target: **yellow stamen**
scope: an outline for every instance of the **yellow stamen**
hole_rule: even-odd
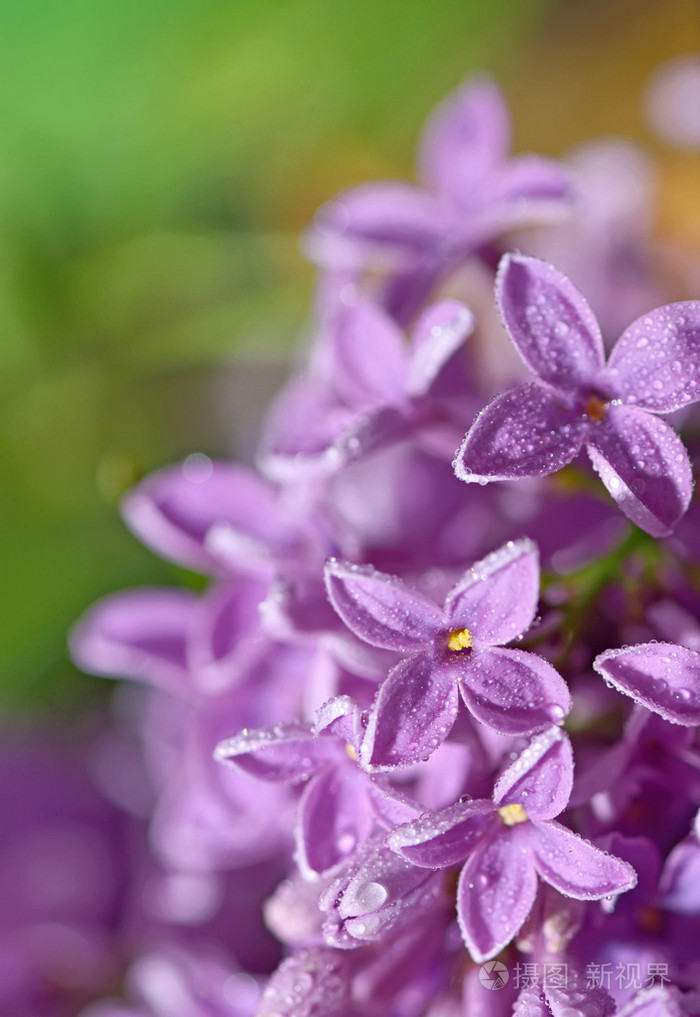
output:
[[[353,746],[349,743],[346,743],[345,748],[347,754],[353,761],[357,761],[358,758],[357,753]]]
[[[450,650],[455,651],[459,651],[472,647],[472,637],[469,629],[464,628],[454,631],[449,634],[447,643]]]
[[[506,826],[513,826],[527,821],[528,817],[523,806],[517,802],[498,809],[498,813]]]
[[[605,419],[608,407],[607,403],[595,395],[590,395],[587,400],[585,410],[587,416],[592,420],[596,422],[600,422]]]

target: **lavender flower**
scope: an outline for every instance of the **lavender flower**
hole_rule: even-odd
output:
[[[510,543],[469,568],[448,594],[442,607],[396,578],[369,568],[331,560],[326,567],[328,595],[337,612],[357,636],[373,645],[398,652],[403,658],[383,683],[373,705],[359,757],[365,766],[380,769],[406,765],[429,755],[447,737],[457,715],[458,694],[475,718],[501,732],[527,733],[564,719],[571,702],[565,683],[549,663],[534,654],[502,647],[522,634],[535,618],[539,591],[539,567],[536,547],[528,539]]]
[[[573,782],[573,758],[569,741],[559,729],[551,728],[537,737],[498,779],[492,799],[463,802],[433,815],[427,815],[394,831],[388,839],[389,846],[414,865],[430,868],[444,868],[466,859],[458,887],[458,916],[462,933],[471,955],[480,962],[496,955],[518,932],[534,903],[538,875],[564,895],[582,900],[595,900],[628,890],[637,883],[633,868],[624,862],[607,854],[553,820],[567,805]]]
[[[498,270],[496,293],[504,324],[522,358],[539,380],[501,394],[479,414],[466,436],[455,461],[456,475],[470,483],[548,475],[571,462],[585,445],[594,467],[611,495],[628,518],[656,537],[667,534],[687,509],[692,491],[691,467],[684,447],[675,432],[656,415],[686,407],[700,398],[700,301],[662,306],[634,322],[622,334],[605,365],[602,339],[596,319],[582,294],[552,266],[531,258],[506,254]]]
[[[507,159],[510,146],[509,116],[503,98],[493,82],[486,78],[469,82],[444,102],[427,124],[419,152],[421,188],[397,182],[376,183],[347,191],[320,210],[306,239],[306,251],[325,269],[356,271],[378,266],[396,275],[383,300],[399,321],[409,320],[442,276],[488,241],[516,226],[561,216],[571,198],[567,172],[554,162],[533,155]]]

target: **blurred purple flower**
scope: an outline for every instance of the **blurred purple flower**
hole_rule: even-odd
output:
[[[611,495],[630,519],[655,537],[667,534],[687,509],[692,491],[691,467],[685,448],[672,428],[656,416],[688,405],[700,399],[700,301],[661,306],[633,323],[622,334],[605,365],[601,331],[587,302],[570,281],[553,267],[539,260],[516,255],[505,255],[498,270],[496,293],[504,323],[519,353],[538,380],[498,395],[476,418],[454,461],[457,476],[470,483],[548,475],[571,462],[585,445],[594,467]]]

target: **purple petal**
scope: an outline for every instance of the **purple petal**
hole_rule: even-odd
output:
[[[282,961],[268,981],[255,1012],[258,1017],[326,1017],[342,1017],[346,1012],[346,1002],[351,972],[351,958],[345,953],[328,948],[315,946],[311,948],[297,951]]]
[[[304,246],[309,257],[325,267],[345,269],[364,269],[370,264],[386,270],[400,266],[407,250],[418,253],[435,246],[442,237],[449,237],[453,229],[454,210],[451,203],[415,187],[397,181],[365,185],[346,191],[321,208],[316,215],[312,229],[307,233]]]
[[[426,126],[420,143],[419,168],[420,175],[427,185],[446,195],[463,207],[473,205],[475,195],[497,165],[507,157],[510,147],[510,120],[508,110],[500,91],[494,82],[486,77],[469,82],[446,99],[431,116]]]
[[[420,317],[413,330],[411,346],[412,345],[406,385],[408,394],[415,397],[426,395],[442,370],[463,344],[474,328],[475,318],[471,311],[455,301],[446,300],[432,305]]]
[[[512,649],[471,647],[463,665],[457,661],[451,666],[459,675],[459,689],[468,708],[478,720],[497,731],[509,734],[526,734],[559,723],[570,710],[571,700],[567,685],[555,669],[544,659],[534,654]]]
[[[565,405],[551,392],[537,383],[529,383],[499,395],[479,413],[465,437],[454,464],[456,476],[467,482],[484,482],[542,476],[555,472],[572,461],[579,452],[588,429],[588,422],[579,414]]]
[[[572,791],[574,766],[571,744],[565,733],[556,727],[552,727],[537,736],[499,778],[494,789],[494,802],[497,807],[518,803],[522,805],[530,819],[537,820],[548,820],[558,815],[566,808]]]
[[[535,616],[539,597],[539,564],[537,547],[531,540],[524,539],[510,542],[472,566],[448,594],[444,608],[452,628],[468,627],[475,642],[491,645],[507,643],[528,629]]]
[[[211,588],[201,600],[201,608],[191,631],[190,665],[198,688],[207,694],[220,692],[237,681],[247,668],[264,654],[268,645],[260,630],[259,607],[266,587],[249,578],[238,582]]]
[[[625,1006],[617,1010],[617,1017],[684,1017],[689,1011],[684,1007],[677,990],[673,986],[668,987],[662,984],[640,990]]]
[[[304,790],[299,805],[296,836],[298,863],[301,871],[307,878],[323,872],[338,864],[369,836],[373,825],[373,818],[368,799],[368,778],[359,770],[343,764],[326,767],[314,776]]]
[[[692,490],[692,471],[685,447],[676,433],[668,424],[645,411],[626,406],[609,406],[606,418],[599,426],[591,428],[587,450],[593,464],[605,486],[620,508],[634,523],[655,537],[667,535],[689,506]]]
[[[511,159],[488,178],[481,197],[483,204],[501,203],[505,206],[511,205],[515,224],[532,220],[534,211],[545,210],[548,205],[554,204],[564,210],[572,198],[572,185],[571,172],[558,162],[535,155],[522,155]],[[506,211],[502,207],[501,215]]]
[[[637,881],[635,870],[626,862],[599,849],[555,821],[534,823],[527,828],[537,870],[545,881],[566,896],[581,900],[595,900],[621,893],[634,887]]]
[[[407,353],[402,333],[387,314],[379,307],[365,301],[342,311],[333,324],[331,337],[334,356],[332,384],[352,406],[366,406],[396,403],[403,399],[407,359]]]
[[[429,873],[392,856],[393,861],[387,861],[381,868],[367,867],[360,871],[347,887],[339,912],[346,929],[353,938],[366,941],[378,940],[401,922],[420,920],[421,914],[435,904],[441,893],[441,881]]]
[[[247,729],[217,745],[214,754],[215,760],[242,770],[260,779],[276,782],[281,781],[292,782],[304,779],[327,763],[338,759],[340,749],[336,739],[322,736],[314,737],[311,726],[300,721],[277,725],[273,728]]]
[[[390,769],[397,766],[406,766],[428,757],[448,735],[454,723],[458,708],[458,694],[453,675],[446,669],[441,667],[431,653],[420,653],[403,661],[391,670],[379,690],[373,704],[360,756],[362,764],[372,770]]]
[[[498,833],[474,852],[465,865],[460,876],[457,894],[457,914],[463,937],[473,959],[482,962],[494,956],[510,942],[522,926],[534,903],[537,886],[536,872],[526,841],[517,826],[509,830]]]
[[[493,803],[489,801],[473,801],[454,805],[437,813],[428,813],[411,822],[397,828],[387,838],[388,846],[414,865],[430,868],[442,868],[449,867],[465,859],[474,849],[483,836],[495,824]]]
[[[617,649],[607,650],[595,659],[593,667],[611,685],[643,706],[669,721],[686,726],[700,725],[700,653],[681,646],[668,643],[648,643]]]
[[[662,908],[678,913],[690,915],[700,915],[700,845],[695,838],[689,838],[676,846],[669,854],[664,867],[659,888]]]
[[[323,703],[316,711],[314,729],[315,733],[326,731],[342,739],[358,749],[363,730],[362,711],[358,703],[349,695],[338,695]]]
[[[187,646],[189,632],[197,620],[201,605],[200,599],[193,594],[176,589],[143,589],[115,594],[96,603],[74,628],[70,637],[70,651],[77,665],[87,672],[110,677],[128,677],[147,681],[173,694],[186,697],[192,695],[192,684],[189,677]]]
[[[599,326],[586,300],[567,278],[552,266],[538,259],[508,254],[500,262],[496,283],[496,296],[505,326],[525,363],[541,380],[561,390],[573,392],[595,380],[604,365],[604,351]]]
[[[269,533],[276,533],[279,528],[275,490],[251,470],[223,462],[191,461],[196,457],[189,457],[182,466],[167,468],[152,475],[127,494],[122,503],[122,510],[126,522],[139,538],[164,557],[198,571],[208,572],[218,569],[216,561],[204,546],[206,535],[214,524],[227,523],[233,527],[260,537],[267,543]]]
[[[606,373],[610,376],[616,391],[625,403],[634,403],[645,409],[661,413],[671,412],[700,399],[700,301],[690,301],[660,307],[641,317],[626,329],[611,352]]]
[[[430,645],[438,631],[444,626],[443,614],[437,605],[406,585],[398,578],[378,571],[369,566],[363,566],[332,559],[326,565],[325,573],[328,596],[335,610],[349,628],[360,638],[375,646],[406,653],[411,653]]]

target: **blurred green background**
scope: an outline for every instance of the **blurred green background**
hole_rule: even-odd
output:
[[[486,71],[500,78],[513,108],[517,148],[554,154],[601,132],[645,137],[639,97],[648,73],[663,59],[696,47],[696,5],[690,0],[661,4],[608,0],[215,0],[6,0],[0,7],[0,438],[3,486],[0,514],[3,601],[0,607],[0,714],[70,710],[103,686],[75,672],[65,656],[65,631],[95,597],[126,585],[177,581],[174,571],[138,546],[121,525],[116,506],[122,491],[146,472],[195,450],[221,456],[249,447],[261,407],[279,382],[309,313],[312,274],[297,251],[297,235],[321,202],[346,185],[374,177],[411,176],[416,135],[431,106],[469,74]]]

